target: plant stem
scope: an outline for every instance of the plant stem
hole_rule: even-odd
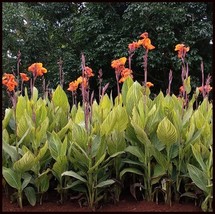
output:
[[[148,49],[146,49],[145,54],[143,58],[144,60],[144,65],[143,63],[144,67],[144,84],[146,88],[147,80],[147,67],[148,53]]]
[[[23,208],[22,201],[22,191],[20,190],[18,190],[18,203],[21,209]]]

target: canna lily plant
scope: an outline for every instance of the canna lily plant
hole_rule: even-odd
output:
[[[212,211],[213,168],[212,163],[212,112],[213,106],[209,99],[211,76],[205,81],[203,75],[202,84],[188,100],[188,95],[191,91],[189,71],[185,57],[190,48],[178,43],[175,48],[182,63],[182,84],[179,98],[170,92],[174,72],[169,72],[169,83],[166,95],[161,92],[153,99],[149,96],[151,87],[155,85],[147,80],[147,63],[148,52],[155,48],[151,43],[147,31],[141,35],[141,39],[128,45],[129,51],[129,56],[113,60],[110,65],[115,71],[118,95],[114,100],[111,95],[105,94],[108,84],[102,88],[102,70],[99,71],[99,101],[95,100],[93,94],[90,93],[90,79],[95,75],[90,67],[85,65],[85,55],[81,54],[82,75],[70,82],[67,90],[72,92],[72,106],[70,106],[68,98],[62,87],[63,83],[62,60],[59,61],[60,85],[54,90],[51,99],[46,96],[40,98],[38,91],[34,86],[36,78],[41,76],[44,84],[44,75],[47,71],[41,63],[34,63],[28,69],[32,74],[31,81],[25,73],[20,73],[18,68],[17,77],[13,74],[3,74],[2,82],[11,98],[13,107],[6,109],[4,118],[2,122],[3,146],[2,158],[3,162],[3,177],[5,184],[12,187],[20,208],[26,198],[33,207],[37,202],[42,204],[44,194],[52,187],[51,183],[54,178],[57,183],[54,188],[59,194],[61,203],[65,201],[69,193],[82,205],[88,205],[94,212],[101,203],[108,201],[119,202],[121,194],[125,187],[129,183],[131,194],[137,199],[137,189],[141,190],[144,200],[159,202],[160,191],[164,197],[165,202],[171,206],[172,202],[188,196],[197,197],[194,193],[185,188],[191,184],[201,190],[204,198],[201,202],[201,208],[205,211]],[[145,50],[144,59],[144,87],[134,79],[136,74],[131,69],[131,59],[137,48],[142,46]],[[23,84],[30,80],[31,84],[31,98],[28,97],[27,88],[25,88],[24,93],[19,93],[19,76],[21,80],[21,92],[23,92]],[[203,101],[194,107],[199,95],[203,95]],[[82,96],[82,102],[76,102],[80,91]],[[128,58],[128,68],[125,67]],[[204,74],[202,62],[201,70]],[[20,60],[20,55],[17,64]]]

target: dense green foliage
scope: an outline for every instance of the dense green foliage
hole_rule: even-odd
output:
[[[192,75],[191,84],[193,88],[201,85],[201,78],[200,61],[204,61],[205,74],[211,73],[212,69],[212,47],[209,43],[212,38],[212,3],[206,2],[142,2],[130,3],[132,2],[80,3],[68,2],[62,3],[58,2],[44,3],[39,2],[35,3],[21,2],[17,3],[3,2],[3,72],[11,72],[11,66],[16,70],[16,61],[15,57],[20,49],[22,55],[20,71],[25,73],[28,66],[35,62],[42,62],[48,71],[45,78],[47,83],[50,82],[49,87],[55,88],[59,82],[59,69],[57,63],[61,56],[63,63],[63,68],[65,80],[64,85],[64,89],[68,88],[68,83],[78,77],[81,73],[80,61],[81,51],[85,52],[86,58],[86,64],[91,67],[96,75],[91,81],[91,89],[95,91],[96,98],[98,93],[97,88],[98,82],[97,75],[100,68],[103,70],[103,85],[110,81],[108,91],[112,90],[114,96],[116,93],[116,84],[113,70],[110,65],[112,60],[123,56],[128,57],[128,44],[139,39],[139,35],[145,31],[147,31],[156,49],[149,55],[148,76],[149,81],[153,82],[155,86],[151,92],[158,94],[161,89],[165,94],[168,84],[168,73],[171,68],[173,71],[173,92],[177,94],[181,83],[180,70],[181,72],[180,62],[174,49],[175,45],[183,42],[190,47],[189,58],[190,74]],[[143,50],[138,50],[132,60],[132,67],[134,74],[134,79],[142,82],[144,78],[142,62]],[[11,56],[8,58],[8,51]]]
[[[111,95],[105,94],[98,103],[95,99],[89,107],[90,115],[84,110],[87,103],[70,106],[65,91],[59,86],[55,89],[52,99],[38,97],[38,90],[34,88],[33,97],[19,95],[17,104],[12,108],[7,108],[5,116],[2,122],[3,149],[2,156],[4,190],[11,186],[20,207],[26,199],[33,206],[37,203],[43,204],[43,193],[57,191],[61,203],[70,196],[80,195],[79,204],[86,205],[93,210],[110,200],[119,202],[122,191],[130,189],[131,194],[136,198],[136,189],[143,188],[144,199],[148,201],[158,201],[158,193],[162,192],[165,203],[171,205],[172,201],[178,202],[182,197],[190,197],[195,199],[204,211],[213,211],[213,161],[212,138],[212,114],[213,106],[206,96],[201,104],[196,103],[196,97],[194,93],[186,108],[183,104],[184,98],[178,98],[174,95],[164,95],[161,91],[155,99],[151,99],[149,95],[145,95],[145,89],[137,82],[129,78],[123,83],[121,95],[114,99]]]

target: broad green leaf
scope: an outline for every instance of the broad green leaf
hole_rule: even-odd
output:
[[[53,102],[55,107],[59,106],[60,107],[62,108],[65,113],[68,113],[70,109],[70,104],[69,106],[68,98],[65,92],[61,87],[59,84],[58,87],[56,89],[53,94],[52,101]]]
[[[82,184],[83,183],[79,180],[75,180],[77,181],[72,182],[72,184],[67,184],[67,186],[62,189],[73,189],[74,186]]]
[[[35,158],[33,154],[29,151],[25,153],[22,158],[15,162],[13,166],[14,170],[22,173],[26,171],[31,170],[32,166],[33,167],[35,163]]]
[[[126,148],[126,144],[124,134],[124,132],[113,131],[110,135],[110,136],[106,138],[108,154],[111,155],[112,155],[118,152],[122,151]]]
[[[36,87],[33,87],[33,95],[32,99],[35,104],[38,98],[38,91]]]
[[[69,119],[68,124],[67,122],[66,126],[63,127],[57,134],[61,140],[63,139],[66,134],[68,130],[72,130],[73,128],[73,123],[71,119]]]
[[[191,91],[190,78],[190,76],[187,76],[189,77],[184,80],[184,84],[185,90],[187,93],[188,95]]]
[[[39,188],[42,193],[46,192],[49,188],[49,179],[50,179],[48,175],[46,174],[51,171],[50,170],[49,167],[47,170],[38,176],[35,180],[35,184],[37,187],[38,188]]]
[[[133,78],[128,77],[130,78],[127,78],[123,84],[122,88],[121,92],[122,90],[122,96],[123,104],[126,104],[126,99],[129,88],[131,87],[134,82],[132,79]]]
[[[200,152],[197,150],[196,145],[192,146],[194,145],[191,145],[192,151],[195,157],[202,169],[204,172],[206,169],[206,165],[203,160]]]
[[[174,109],[174,102],[171,96],[170,95],[166,95],[166,96],[163,100],[161,104],[162,108],[161,108],[164,115],[167,116],[171,113],[170,112]]]
[[[212,198],[209,194],[202,203],[201,206],[201,210],[202,208],[203,212],[213,212],[213,210],[209,210],[209,205],[210,207],[209,203],[211,203],[211,208],[212,206],[213,196]]]
[[[22,190],[24,190],[26,186],[30,183],[32,176],[28,173],[26,173],[24,177],[24,179],[22,183]]]
[[[36,126],[39,126],[42,122],[43,124],[43,122],[47,117],[47,109],[41,98],[37,101],[37,105],[40,101],[41,103],[42,104],[38,106],[35,111],[36,119]]]
[[[90,160],[88,156],[85,151],[82,151],[82,148],[74,143],[72,143],[69,148],[68,153],[68,158],[72,164],[76,167],[78,166],[79,167],[83,167],[83,168],[88,170],[89,162]]]
[[[7,144],[9,144],[9,135],[7,129],[3,129],[2,136],[3,134],[2,138],[3,142]]]
[[[172,144],[176,143],[177,139],[177,132],[173,124],[169,121],[167,117],[166,117],[159,123],[158,127],[157,132],[158,139],[165,145],[166,145],[169,149]]]
[[[80,125],[80,124],[84,123],[84,112],[81,106],[79,104],[77,111],[77,112],[75,116],[75,120],[74,121],[75,123]]]
[[[22,137],[17,144],[17,147],[21,146],[20,145],[28,134],[29,134],[30,130],[30,128],[29,128]]]
[[[17,134],[19,138],[22,138],[26,133],[28,130],[28,134],[26,136],[26,140],[24,141],[29,141],[31,139],[30,136],[30,130],[32,130],[33,126],[29,125],[28,121],[27,123],[26,112],[25,112],[21,114],[24,115],[18,120],[17,127]]]
[[[40,182],[40,189],[42,193],[46,193],[44,192],[48,191],[49,187],[49,179],[50,179],[48,175],[47,174],[43,174],[40,178],[39,176]]]
[[[3,118],[2,125],[2,129],[5,129],[8,125],[13,113],[13,109],[9,108],[8,107],[5,111],[4,120]]]
[[[127,168],[123,169],[120,173],[120,180],[124,174],[130,172],[128,173],[136,174],[144,176],[144,175],[139,169],[135,168]]]
[[[48,144],[51,155],[56,161],[58,159],[56,158],[60,155],[61,149],[61,144],[62,144],[60,139],[57,134],[53,131],[52,133],[48,133]]]
[[[99,165],[101,163],[104,161],[106,154],[105,152],[100,159],[96,162],[94,166],[89,168],[88,173],[92,173],[95,169],[96,171],[96,169]]]
[[[116,111],[112,110],[105,119],[101,125],[100,131],[101,129],[101,136],[105,135],[109,135],[110,133],[113,129],[117,120],[116,113]]]
[[[158,184],[161,178],[167,174],[166,169],[161,166],[160,164],[156,164],[153,169],[153,174],[151,178],[151,185]]]
[[[67,171],[63,173],[62,172],[61,176],[68,176],[73,177],[85,183],[87,182],[87,180],[79,175],[79,174],[73,171]]]
[[[48,148],[48,142],[46,141],[43,147],[40,149],[38,154],[35,159],[35,162],[37,162],[41,160],[45,154]]]
[[[37,126],[36,133],[36,139],[38,143],[38,148],[40,145],[40,144],[45,137],[46,139],[46,134],[49,124],[49,118],[47,117],[39,126],[38,128]]]
[[[128,113],[128,115],[131,115],[133,107],[138,103],[143,94],[143,89],[141,85],[140,85],[136,80],[128,90],[126,98],[126,109]]]
[[[147,117],[149,117],[155,113],[156,109],[156,104],[154,104],[152,108],[150,110],[147,115]]]
[[[207,187],[208,182],[207,180],[207,176],[204,172],[200,170],[196,167],[190,164],[188,164],[187,167],[189,174],[190,177],[195,184],[197,186],[202,190],[207,193],[207,190],[208,192],[206,185]]]
[[[93,138],[92,152],[93,156],[91,157],[95,157],[95,161],[98,161],[106,151],[107,146],[105,140],[101,139],[101,137],[97,135],[96,134],[95,138]]]
[[[123,159],[123,161],[121,162],[134,165],[143,166],[143,164],[142,163],[138,161],[134,161],[129,159]]]
[[[26,187],[24,190],[25,196],[26,194],[27,199],[32,206],[35,206],[36,204],[36,195],[35,191],[33,187]]]
[[[189,108],[185,113],[183,117],[183,123],[182,121],[183,125],[183,126],[188,122],[189,122],[191,117],[193,113],[193,108]]]
[[[168,162],[165,155],[163,154],[154,147],[152,147],[151,150],[151,152],[154,157],[158,163],[162,168],[162,169],[166,169],[167,171],[168,167]]]
[[[115,115],[117,119],[115,124],[114,126],[114,130],[117,130],[119,132],[124,131],[126,129],[128,122],[128,118],[127,113],[125,109],[125,108],[120,105],[118,105],[117,108],[114,108],[113,111],[115,111]]]
[[[195,125],[193,119],[191,119],[189,125],[189,127],[185,135],[186,135],[186,142],[189,142],[193,136],[193,135],[195,131]]]
[[[112,184],[116,182],[112,179],[108,179],[108,180],[100,182],[99,184],[94,187],[95,188],[99,188],[111,185]]]
[[[65,136],[65,138],[61,146],[60,156],[66,156],[67,151],[67,147],[68,141],[67,140],[67,136]]]
[[[134,129],[138,139],[139,139],[141,143],[142,143],[146,146],[152,145],[151,144],[151,142],[148,137],[145,131],[143,130],[145,129],[143,129],[136,124],[134,120],[132,120],[131,123]]]
[[[27,106],[25,97],[21,96],[19,96],[18,99],[16,106],[16,117],[17,121],[19,121],[23,115],[24,110],[26,109],[26,104]]]
[[[59,156],[54,164],[52,169],[53,171],[54,176],[61,182],[61,174],[66,171],[68,170],[68,161],[66,156]]]
[[[137,157],[138,157],[139,161],[143,163],[144,163],[144,154],[140,149],[138,146],[129,146],[124,150],[127,152],[128,152],[133,155]]]
[[[201,129],[205,122],[205,119],[203,115],[200,110],[196,110],[193,115],[196,127],[198,128],[196,129]]]
[[[112,101],[110,99],[106,93],[102,98],[99,105],[101,108],[101,109],[106,110],[109,112],[111,109],[113,105]]]
[[[186,192],[184,193],[179,197],[181,198],[182,197],[186,197],[184,196],[191,198],[198,199],[196,193],[190,192]]]
[[[76,124],[73,124],[72,133],[72,141],[76,142],[78,145],[84,149],[86,149],[87,148],[88,136],[85,128],[83,128],[80,126]]]
[[[12,187],[18,190],[21,190],[22,186],[21,181],[21,174],[18,172],[16,172],[9,168],[3,167],[3,176],[7,183]]]

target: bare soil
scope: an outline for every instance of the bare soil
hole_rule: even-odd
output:
[[[130,195],[122,195],[118,204],[109,203],[105,204],[96,210],[96,212],[202,212],[200,206],[195,206],[194,202],[186,202],[184,201],[180,203],[175,203],[173,202],[171,207],[161,202],[158,205],[154,202],[148,202],[144,200],[137,201]],[[36,204],[34,207],[24,202],[23,209],[19,208],[17,203],[11,203],[9,198],[7,198],[3,193],[2,202],[2,211],[5,212],[77,212],[93,212],[87,207],[80,207],[77,201],[73,201],[69,200],[65,201],[63,205],[56,202],[59,198],[59,195],[53,195],[46,200],[42,205]]]

